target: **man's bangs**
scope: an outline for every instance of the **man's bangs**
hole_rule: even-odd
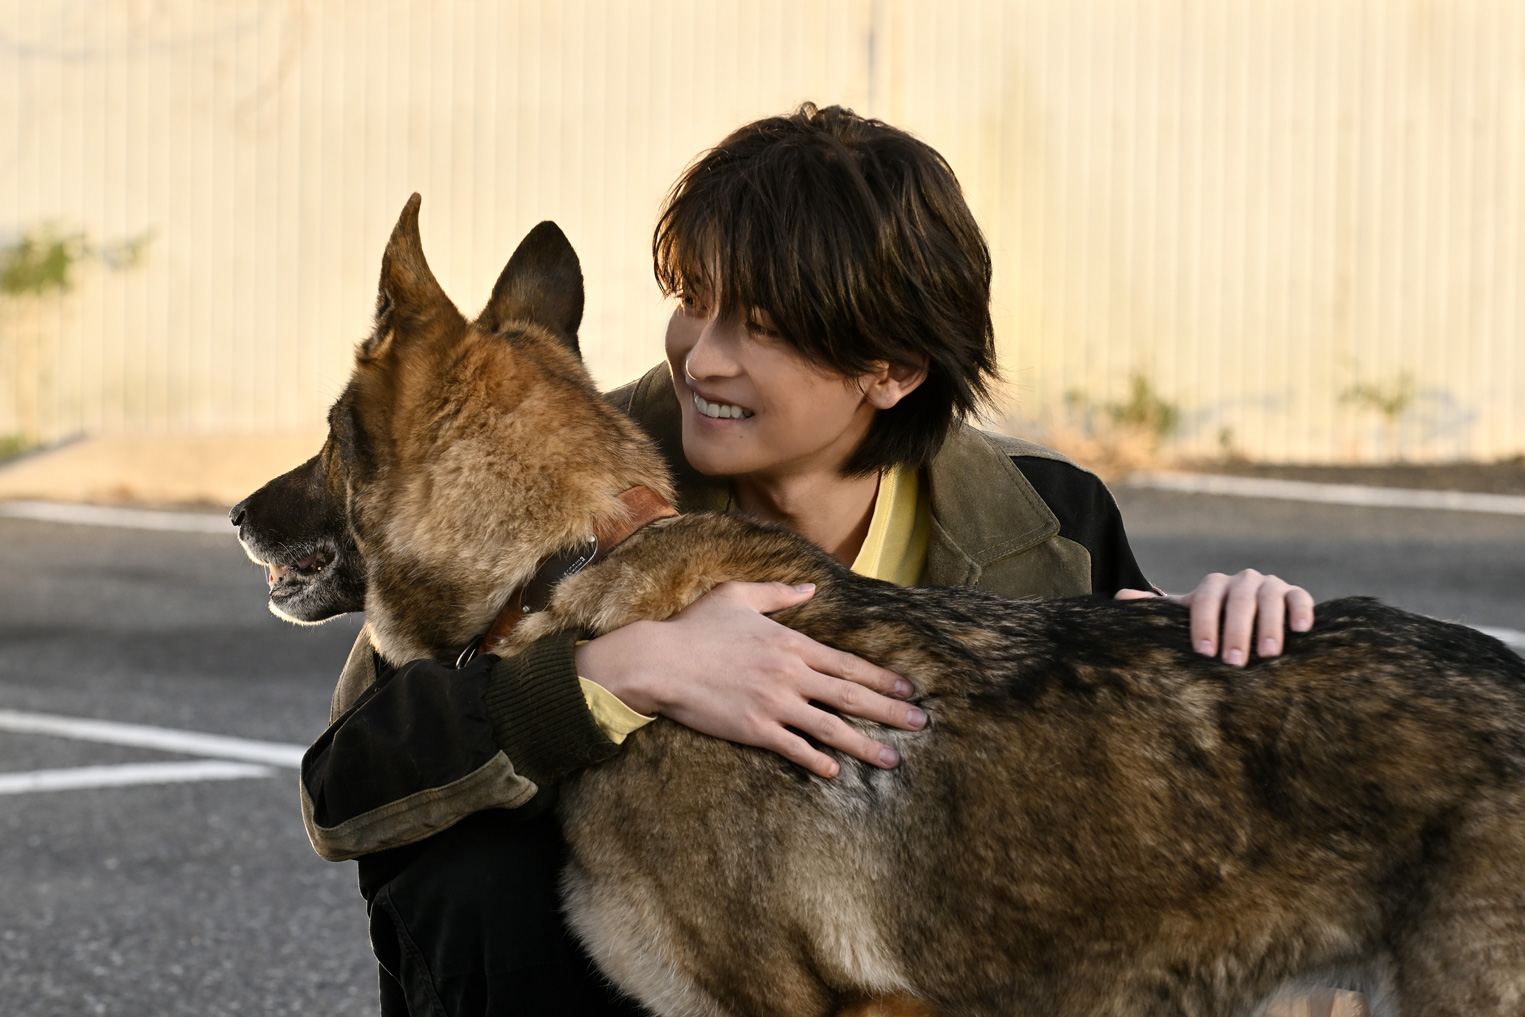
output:
[[[857,259],[839,249],[845,238],[819,225],[830,221],[800,197],[828,193],[825,187],[799,187],[792,173],[786,187],[761,187],[758,180],[735,174],[707,174],[702,160],[671,196],[656,229],[653,246],[655,274],[664,296],[702,296],[722,319],[745,322],[756,310],[764,310],[794,351],[818,366],[851,375],[869,369],[874,359],[870,349],[861,347],[861,325],[843,304],[847,286],[843,264]]]
[[[706,253],[714,249],[715,224],[704,221],[680,208],[675,197],[669,203],[658,225],[653,245],[655,277],[663,297],[682,297],[708,293],[715,267]]]
[[[790,298],[778,275],[787,273],[793,252],[757,224],[753,213],[759,203],[743,194],[726,193],[736,189],[690,187],[672,196],[657,228],[654,245],[654,265],[657,282],[664,297],[701,297],[711,302],[722,319],[744,321],[754,309],[765,309],[792,340],[800,325],[789,312],[800,301]]]

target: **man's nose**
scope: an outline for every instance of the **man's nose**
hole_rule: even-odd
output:
[[[694,345],[689,351],[685,359],[685,369],[690,378],[697,379],[734,376],[738,371],[734,350],[736,325],[722,321],[717,317],[711,317],[705,322]]]

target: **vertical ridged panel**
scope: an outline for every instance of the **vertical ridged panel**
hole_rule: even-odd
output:
[[[655,361],[665,312],[649,277],[649,234],[660,198],[682,166],[740,122],[811,99],[849,103],[915,131],[950,158],[992,243],[999,333],[1016,417],[1054,417],[1069,392],[1094,407],[1123,400],[1136,374],[1183,411],[1179,448],[1211,455],[1224,439],[1248,455],[1298,460],[1491,457],[1525,450],[1525,8],[1512,0],[1144,0],[864,0],[828,5],[801,0],[521,0],[514,2],[163,0],[158,3],[0,0],[0,233],[55,223],[101,242],[153,231],[144,265],[129,272],[82,264],[72,293],[0,302],[0,432],[55,438],[78,432],[313,428],[346,374],[350,346],[366,331],[380,249],[407,194],[422,191],[425,244],[440,280],[468,314],[478,309],[514,242],[539,219],[557,219],[580,250],[589,287],[583,342],[598,378],[613,385]],[[1394,393],[1406,377],[1414,395],[1394,419],[1341,395],[1358,386]]]

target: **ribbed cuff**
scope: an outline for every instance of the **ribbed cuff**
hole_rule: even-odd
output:
[[[516,656],[501,660],[494,668],[482,699],[497,742],[519,773],[543,788],[564,775],[614,756],[619,749],[599,728],[588,708],[575,668],[574,649],[579,633],[570,632],[544,637]]]

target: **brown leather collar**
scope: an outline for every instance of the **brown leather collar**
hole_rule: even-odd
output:
[[[644,486],[637,486],[623,492],[617,497],[627,510],[626,515],[605,521],[596,527],[593,537],[584,543],[561,550],[541,560],[534,574],[523,584],[516,588],[485,634],[471,641],[457,658],[456,667],[462,667],[477,655],[481,647],[511,634],[523,617],[546,607],[555,588],[561,581],[604,558],[625,540],[650,523],[679,514],[660,494]]]

